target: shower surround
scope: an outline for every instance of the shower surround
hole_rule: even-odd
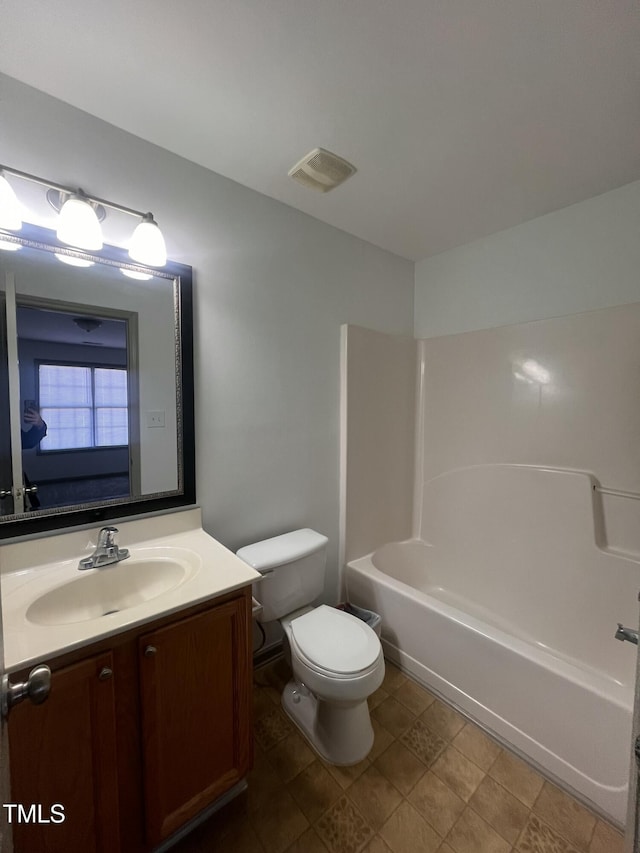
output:
[[[350,600],[381,612],[385,652],[415,678],[440,693],[543,770],[621,826],[625,816],[636,649],[613,639],[617,621],[636,626],[640,567],[640,381],[640,304],[566,317],[413,342],[418,378],[416,395],[383,399],[408,381],[391,375],[400,368],[391,358],[381,394],[370,370],[372,346],[378,349],[378,363],[385,363],[384,350],[397,351],[399,340],[351,327],[345,331],[343,345],[343,522],[344,580]],[[376,419],[376,411],[394,412],[395,421],[415,423],[415,462],[410,476],[396,472],[391,495],[383,486],[373,495],[370,483],[402,456],[395,431],[379,430],[376,452],[364,459],[358,431]],[[380,517],[393,518],[399,495],[412,497],[413,517],[380,527]],[[357,466],[348,462],[353,445],[359,446]],[[372,522],[362,521],[368,507]]]

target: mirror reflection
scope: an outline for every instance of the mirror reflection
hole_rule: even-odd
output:
[[[23,246],[19,252],[0,253],[0,359],[3,367],[0,382],[0,515],[5,519],[27,513],[59,512],[64,507],[136,500],[180,489],[180,456],[179,451],[176,286],[173,278],[159,273],[138,281],[125,277],[117,266],[95,263],[89,269],[60,263],[51,252]]]

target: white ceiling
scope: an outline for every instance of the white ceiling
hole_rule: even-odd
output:
[[[0,70],[156,144],[404,257],[419,259],[519,223],[640,178],[640,4],[635,0],[194,0],[55,0],[4,4],[0,32]],[[286,171],[316,145],[330,149],[356,164],[359,173],[333,192],[322,196],[293,182]]]

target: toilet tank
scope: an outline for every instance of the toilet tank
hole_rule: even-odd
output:
[[[236,552],[238,556],[264,576],[253,587],[253,595],[264,606],[259,619],[266,622],[278,619],[310,603],[323,592],[328,537],[308,528],[304,528],[243,547]]]

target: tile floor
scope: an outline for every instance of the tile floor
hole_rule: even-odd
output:
[[[248,779],[249,790],[196,830],[175,849],[176,853],[361,853],[623,853],[623,836],[486,736],[479,728],[427,692],[388,662],[384,684],[370,699],[376,741],[370,756],[357,766],[346,768],[331,767],[316,756],[280,708],[280,692],[290,675],[283,659],[254,672],[255,763]]]

